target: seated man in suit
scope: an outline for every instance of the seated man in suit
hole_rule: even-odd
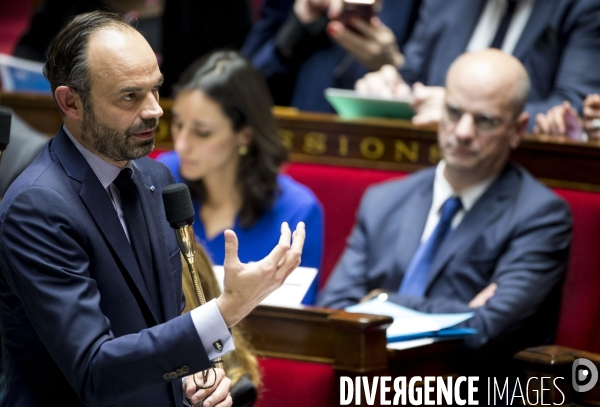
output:
[[[558,319],[559,291],[567,265],[571,236],[571,215],[567,204],[535,179],[524,168],[508,162],[510,152],[518,146],[524,134],[529,116],[523,109],[529,86],[528,74],[517,59],[498,50],[487,50],[462,55],[451,67],[448,74],[444,114],[438,130],[438,142],[443,160],[434,168],[423,170],[403,180],[387,182],[369,189],[362,200],[355,225],[343,254],[319,299],[320,306],[343,308],[384,292],[390,301],[419,311],[435,313],[474,312],[474,317],[464,324],[476,329],[478,333],[464,340],[467,348],[491,351],[493,355],[510,357],[514,351],[530,345],[541,344],[551,339]]]
[[[224,290],[220,296],[182,316],[183,303],[180,253],[175,233],[167,223],[161,190],[175,181],[167,167],[145,156],[154,148],[154,136],[162,110],[158,102],[158,91],[163,79],[154,53],[143,36],[116,14],[96,10],[73,18],[59,33],[49,49],[45,72],[65,123],[8,190],[0,206],[0,322],[3,339],[2,350],[8,386],[0,406],[45,406],[51,397],[64,406],[182,406],[184,395],[193,405],[231,406],[230,381],[221,369],[211,369],[211,361],[235,349],[229,329],[238,322],[282,282],[300,262],[305,227],[300,223],[293,237],[287,224],[282,225],[280,242],[264,260],[245,266],[237,257],[237,239],[233,231],[225,231],[226,256]],[[210,368],[207,378],[200,372]]]
[[[359,92],[383,95],[408,93],[413,85],[414,105],[417,114],[414,119],[415,124],[426,124],[439,121],[443,108],[444,90],[442,86],[449,66],[461,53],[493,47],[513,55],[521,61],[530,75],[532,85],[525,109],[530,115],[528,130],[532,130],[535,123],[535,116],[566,100],[579,112],[582,108],[582,102],[587,94],[600,92],[600,76],[596,74],[595,56],[600,54],[600,2],[592,0],[425,0],[421,8],[419,20],[404,49],[405,64],[399,70],[386,64],[380,71],[369,74],[355,86]]]

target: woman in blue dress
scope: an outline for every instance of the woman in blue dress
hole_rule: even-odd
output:
[[[276,124],[271,112],[272,100],[265,81],[246,59],[235,51],[219,51],[210,54],[191,66],[183,75],[176,89],[177,94],[172,107],[172,134],[175,151],[163,154],[157,159],[169,167],[178,182],[184,182],[189,185],[196,212],[194,228],[198,241],[203,245],[214,264],[222,266],[224,259],[224,230],[231,229],[236,232],[239,242],[239,257],[242,262],[258,261],[267,255],[279,240],[281,223],[288,222],[293,231],[299,221],[306,223],[306,240],[303,251],[301,266],[320,268],[322,255],[323,217],[322,207],[314,195],[307,187],[280,173],[280,167],[286,161],[288,152],[277,132]],[[303,300],[304,304],[314,304],[318,283],[318,275]]]

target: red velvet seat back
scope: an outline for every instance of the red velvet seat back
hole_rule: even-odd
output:
[[[308,363],[272,358],[259,358],[259,364],[263,374],[263,385],[260,391],[258,400],[254,407],[327,407],[339,405],[335,391],[337,385],[335,381],[335,373],[330,365],[314,363]]]
[[[402,177],[407,174],[394,171],[387,171],[323,165],[296,163],[291,163],[286,171],[289,175],[299,182],[309,187],[315,194],[322,204],[324,209],[324,253],[319,287],[322,288],[343,251],[347,239],[354,223],[357,210],[362,196],[368,186],[388,179]]]
[[[566,199],[570,206],[574,217],[573,236],[570,264],[562,292],[561,311],[555,343],[578,349],[595,352],[600,352],[600,252],[600,193],[560,189],[555,189],[556,193]]]

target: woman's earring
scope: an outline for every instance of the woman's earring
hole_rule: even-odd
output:
[[[248,149],[247,146],[243,145],[238,148],[238,154],[241,156],[243,156],[247,154],[248,153]]]

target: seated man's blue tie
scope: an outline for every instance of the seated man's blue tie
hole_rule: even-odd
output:
[[[402,281],[399,290],[399,294],[404,295],[418,297],[423,297],[425,292],[428,277],[430,269],[436,254],[441,244],[449,233],[451,226],[452,220],[457,213],[463,207],[459,197],[454,196],[445,201],[442,207],[440,220],[435,229],[427,241],[421,244],[414,255]]]

